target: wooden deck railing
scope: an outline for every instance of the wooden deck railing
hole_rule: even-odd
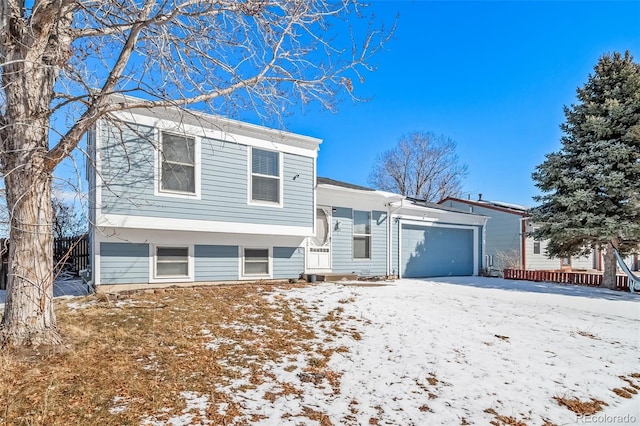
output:
[[[588,286],[599,286],[603,278],[602,274],[595,273],[579,272],[551,271],[537,270],[528,270],[504,269],[504,279],[536,281],[541,281]],[[628,290],[628,277],[625,275],[616,275],[616,287],[621,290]]]

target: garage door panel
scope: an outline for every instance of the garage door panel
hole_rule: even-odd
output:
[[[410,225],[402,225],[402,277],[418,277],[451,276],[473,275],[474,264],[473,251],[473,229]]]

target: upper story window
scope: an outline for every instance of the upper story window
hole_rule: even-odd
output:
[[[534,241],[533,246],[533,253],[536,254],[541,254],[541,245],[540,241]]]
[[[159,154],[161,163],[160,170],[160,191],[174,192],[188,194],[196,194],[196,142],[195,138],[165,132],[161,132],[161,150]]]
[[[256,148],[251,148],[251,163],[250,202],[256,203],[274,204],[280,206],[282,205],[282,182],[281,155],[279,152],[263,150]]]
[[[353,259],[371,259],[371,212],[367,211],[353,211]]]

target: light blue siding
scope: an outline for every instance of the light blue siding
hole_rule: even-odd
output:
[[[154,145],[157,144],[154,129],[145,126],[129,125],[121,130],[106,126],[102,130],[101,168],[105,184],[102,193],[102,209],[104,214],[112,214],[259,224],[312,227],[314,218],[313,204],[314,158],[283,153],[283,208],[248,205],[248,146],[211,139],[201,139],[201,199],[172,198],[154,195]]]
[[[101,284],[118,284],[141,283],[148,283],[149,279],[149,244],[119,243],[107,243],[103,242],[100,245],[101,258],[100,256],[100,266]]]
[[[194,248],[194,257],[195,281],[219,281],[236,280],[239,278],[238,269],[239,269],[238,246],[208,245],[196,245]]]
[[[452,228],[428,226],[402,225],[402,277],[414,277],[457,276],[473,275],[474,269],[474,246],[473,229]]]
[[[479,206],[469,206],[468,204],[451,200],[447,200],[444,205],[461,209],[484,215],[489,217],[485,227],[485,243],[486,255],[493,256],[494,266],[499,268],[499,257],[507,255],[517,259],[521,250],[521,241],[520,237],[521,229],[521,216],[519,215]]]
[[[304,249],[296,247],[274,247],[272,252],[273,262],[273,278],[282,279],[295,278],[299,278],[304,271]]]
[[[332,263],[332,271],[340,273],[355,273],[363,276],[386,275],[387,259],[386,247],[387,231],[387,212],[373,211],[372,216],[371,259],[364,260],[358,259],[353,259],[353,209],[349,208],[335,207],[332,217],[332,239],[331,243]]]

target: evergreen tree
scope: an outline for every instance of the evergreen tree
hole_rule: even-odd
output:
[[[543,194],[534,199],[541,204],[532,210],[532,220],[542,225],[533,235],[535,239],[548,239],[548,254],[558,257],[586,254],[595,249],[604,249],[605,255],[603,287],[615,288],[616,265],[613,248],[625,253],[638,248],[640,241],[640,66],[628,51],[623,56],[619,53],[602,55],[584,86],[577,89],[578,102],[564,109],[566,120],[561,126],[563,132],[561,150],[547,155],[545,161],[537,167],[532,177]]]

